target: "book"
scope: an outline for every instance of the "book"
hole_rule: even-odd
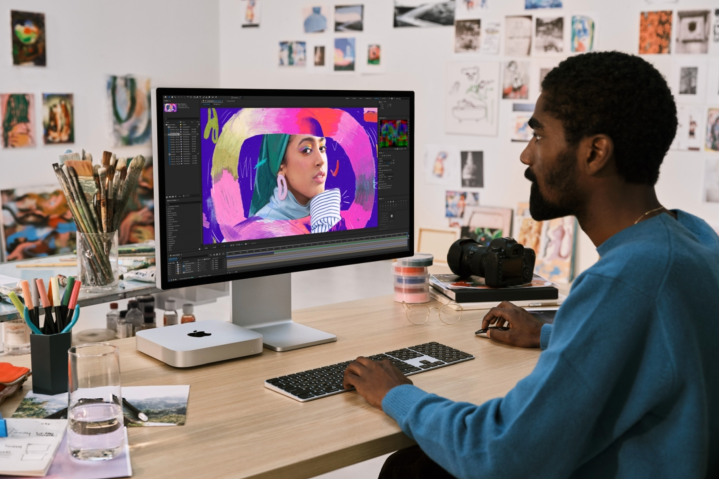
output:
[[[532,282],[528,284],[501,288],[491,288],[485,284],[484,278],[473,276],[463,281],[459,276],[451,274],[430,275],[430,285],[458,303],[480,303],[509,301],[556,300],[560,297],[558,290],[553,283],[535,274]]]
[[[516,306],[529,309],[532,308],[559,307],[566,299],[566,295],[560,293],[557,299],[513,300],[512,303]],[[487,310],[497,306],[503,301],[489,301],[485,302],[462,302],[460,307],[459,303],[453,308],[467,311],[474,310]],[[445,303],[453,300],[445,295],[442,290],[434,286],[432,289],[438,300]]]
[[[68,420],[28,419],[6,419],[8,437],[0,438],[0,474],[4,475],[41,477],[46,475],[65,433]]]

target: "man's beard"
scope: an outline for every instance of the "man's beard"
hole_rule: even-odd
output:
[[[528,168],[525,172],[525,177],[532,182],[529,205],[531,217],[536,221],[543,221],[568,216],[575,215],[582,202],[576,183],[576,148],[568,148],[558,158],[556,168],[548,173],[545,187],[560,192],[560,199],[555,203],[551,202],[544,197],[540,191],[536,177]]]

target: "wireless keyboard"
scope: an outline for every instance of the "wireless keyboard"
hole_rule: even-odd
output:
[[[266,380],[265,387],[299,401],[304,402],[345,392],[343,385],[343,373],[351,361],[346,361],[341,363]],[[431,342],[367,357],[375,361],[389,360],[406,376],[474,359],[472,355],[435,342]]]

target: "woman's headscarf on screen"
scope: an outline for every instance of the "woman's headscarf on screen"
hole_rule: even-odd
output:
[[[277,176],[290,138],[290,134],[265,134],[263,137],[258,163],[255,167],[256,173],[254,188],[250,205],[249,216],[253,216],[270,201],[277,183]]]

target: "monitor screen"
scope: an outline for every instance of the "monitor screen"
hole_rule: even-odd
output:
[[[414,92],[166,89],[155,90],[155,154],[157,158],[156,189],[160,286],[165,289],[401,257],[413,253],[413,203],[414,151],[413,144]]]

